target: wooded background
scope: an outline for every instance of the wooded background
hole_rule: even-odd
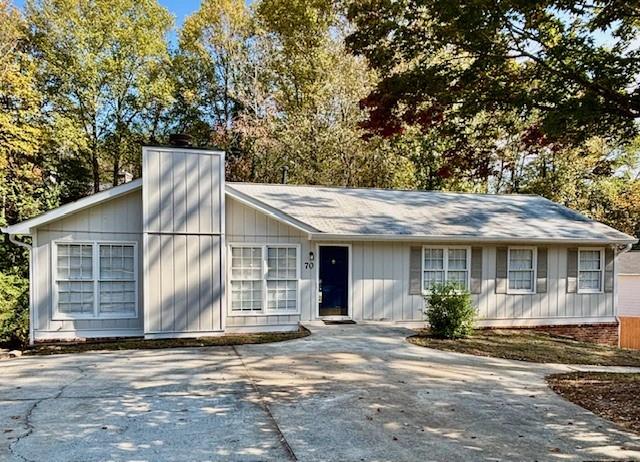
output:
[[[70,201],[139,176],[142,143],[166,143],[169,133],[189,133],[197,146],[218,146],[227,152],[227,181],[281,182],[286,169],[289,183],[503,193],[531,193],[545,196],[632,235],[640,236],[639,137],[640,6],[637,1],[395,0],[257,0],[248,6],[244,0],[204,0],[199,10],[185,20],[173,44],[168,37],[174,23],[171,14],[154,0],[30,0],[22,11],[0,0],[0,226],[18,222]],[[0,244],[0,343],[23,338],[27,319],[27,257],[25,251],[9,243],[6,236]]]

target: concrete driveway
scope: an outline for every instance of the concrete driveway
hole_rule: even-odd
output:
[[[403,341],[408,331],[390,326],[311,326],[313,336],[283,343],[226,348],[151,350],[19,358],[0,363],[0,459],[9,461],[188,460],[412,461],[417,460],[640,460],[640,439],[553,394],[542,380],[547,373],[569,370],[567,366],[548,366],[441,352],[417,347]]]

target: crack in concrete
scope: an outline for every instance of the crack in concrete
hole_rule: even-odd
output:
[[[247,366],[235,345],[230,346],[242,364],[246,377],[249,381],[253,389],[257,395],[260,403],[266,413],[274,426],[277,433],[279,435],[280,441],[285,451],[288,455],[290,460],[296,462],[299,460],[288,442],[277,421],[273,415],[269,406],[265,398],[260,391]]]
[[[44,397],[36,400],[27,410],[27,411],[23,417],[24,424],[27,430],[26,432],[18,436],[15,440],[10,443],[8,448],[10,453],[14,456],[25,462],[39,462],[36,460],[29,459],[16,451],[16,445],[34,433],[34,427],[31,421],[32,415],[36,408],[44,401],[59,399],[66,389],[73,384],[85,377],[86,377],[86,369],[80,366],[75,367],[81,374],[76,378],[63,385],[54,396]]]

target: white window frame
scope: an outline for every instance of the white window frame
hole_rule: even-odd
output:
[[[577,294],[600,294],[604,293],[605,257],[605,247],[578,247],[577,266],[577,276],[576,280],[577,284]],[[580,253],[586,251],[598,251],[600,254],[600,290],[592,289],[580,289],[580,275],[581,271],[580,264]],[[595,271],[593,270],[584,270],[587,271]]]
[[[448,282],[448,251],[451,250],[462,249],[466,250],[466,273],[467,271],[466,286],[467,290],[470,290],[471,274],[471,246],[454,246],[432,245],[423,245],[421,253],[421,290],[423,294],[431,294],[430,290],[425,289],[424,280],[424,273],[428,271],[425,267],[425,249],[443,249],[443,260],[444,282]]]
[[[507,263],[507,290],[506,294],[523,295],[532,295],[537,293],[537,247],[533,246],[508,246]],[[512,250],[532,250],[532,270],[533,277],[532,282],[532,286],[530,290],[518,289],[511,289],[510,284],[511,260],[511,254]],[[525,271],[529,272],[530,270],[514,270],[512,271]]]
[[[231,283],[233,279],[231,274],[232,262],[232,248],[262,248],[262,310],[240,311],[233,311],[231,293],[226,297],[227,301],[227,315],[235,317],[238,316],[259,316],[280,315],[284,316],[291,315],[300,315],[301,309],[300,291],[301,267],[301,248],[300,244],[275,243],[251,243],[243,242],[239,243],[228,243],[227,248],[226,283],[229,291],[231,291]],[[267,272],[267,248],[296,248],[296,311],[269,310],[267,306]]]
[[[139,312],[139,283],[138,260],[138,243],[135,241],[118,241],[110,240],[106,241],[98,240],[56,240],[51,242],[52,306],[52,320],[88,320],[111,319],[137,319]],[[58,244],[65,245],[92,245],[92,279],[84,281],[93,283],[93,313],[81,314],[61,313],[58,308],[58,301],[59,299],[57,265],[58,249]],[[100,261],[99,249],[101,245],[122,245],[133,246],[133,266],[135,294],[135,301],[134,312],[129,314],[121,313],[100,313],[99,308]]]

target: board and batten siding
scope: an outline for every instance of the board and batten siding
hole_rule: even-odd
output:
[[[140,212],[142,204],[141,192],[138,190],[42,226],[35,230],[33,243],[34,283],[33,297],[34,317],[33,315],[35,340],[89,337],[141,336],[143,332],[143,297],[141,268],[142,256],[142,217]],[[54,287],[53,274],[52,249],[55,241],[117,241],[137,242],[138,260],[138,316],[133,319],[93,319],[71,320],[53,320],[53,293]]]
[[[311,248],[310,243],[305,234],[286,224],[280,222],[232,198],[227,198],[226,207],[226,240],[228,244],[239,243],[268,244],[293,244],[301,246],[299,260],[300,267],[299,295],[301,308],[309,306],[314,295],[310,284],[312,271],[305,268],[303,263],[306,259]],[[228,307],[223,307],[226,314],[226,332],[236,332],[258,330],[290,330],[293,326],[297,326],[301,318],[299,314],[291,315],[258,315],[254,316],[242,315],[234,315],[229,312]]]
[[[318,320],[316,268],[306,268],[310,252],[317,254],[317,244],[348,244],[350,248],[351,265],[350,316],[357,321],[373,321],[384,320],[400,322],[424,321],[424,300],[420,295],[409,295],[410,248],[425,245],[446,245],[438,242],[320,241],[310,241],[305,234],[233,199],[227,199],[227,242],[266,243],[288,243],[301,245],[300,321]],[[612,293],[590,294],[568,293],[566,288],[567,268],[567,246],[547,246],[547,267],[546,292],[534,294],[502,294],[495,291],[497,246],[473,244],[469,247],[482,247],[482,273],[480,293],[471,296],[478,311],[479,325],[518,326],[610,321],[614,314],[614,298]],[[283,322],[282,317],[268,316],[240,316],[234,317],[227,315],[227,325],[234,326],[275,325]],[[289,316],[291,322],[297,321],[298,316]]]
[[[571,324],[573,319],[590,318],[595,322],[599,318],[611,318],[613,314],[613,293],[591,294],[566,293],[567,247],[547,246],[548,271],[546,292],[535,294],[500,294],[495,291],[497,247],[484,245],[482,253],[482,276],[480,293],[471,295],[478,312],[478,319],[481,325],[526,325],[558,323]],[[446,245],[438,243],[350,242],[352,250],[352,316],[354,320],[420,321],[424,319],[424,301],[420,295],[409,295],[409,260],[411,247],[426,245]]]
[[[224,264],[224,156],[223,152],[173,147],[167,148],[143,147],[143,200],[142,206],[144,245],[145,303],[145,337],[199,336],[220,333],[224,330],[223,306],[224,292],[224,281],[222,269]]]

